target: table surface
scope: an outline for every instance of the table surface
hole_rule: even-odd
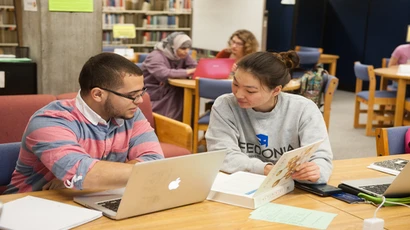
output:
[[[374,69],[375,74],[380,76],[392,78],[390,79],[403,79],[410,80],[410,76],[408,74],[407,76],[403,75],[398,75],[398,66],[391,66],[393,67],[383,68],[378,68]]]
[[[199,203],[148,214],[118,221],[103,217],[78,227],[78,229],[86,228],[89,229],[134,229],[138,228],[145,229],[272,229],[276,227],[279,229],[303,229],[296,226],[255,220],[248,218],[252,210],[210,201],[205,201]],[[348,204],[332,198],[324,198],[310,194],[300,190],[296,189],[294,191],[275,200],[274,203],[288,205],[320,211],[328,212],[338,214],[331,223],[328,229],[362,229],[363,219],[372,217],[376,207],[368,204]],[[410,159],[410,155],[363,158],[344,160],[338,160],[334,161],[334,172],[328,184],[337,185],[343,180],[385,176],[386,174],[365,168],[372,162],[400,157],[406,159]],[[396,207],[385,207],[380,209],[377,216],[384,219],[386,229],[408,229],[410,225],[410,208],[398,206]],[[29,195],[48,199],[79,206],[71,200],[73,196],[86,193],[64,189],[65,190],[44,191],[0,196],[1,202],[8,202],[24,196]]]

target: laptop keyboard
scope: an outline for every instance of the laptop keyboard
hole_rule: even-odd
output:
[[[372,192],[376,194],[382,195],[387,189],[390,185],[391,184],[379,184],[377,185],[360,186],[359,187],[359,188],[367,190]]]
[[[121,199],[117,199],[115,200],[111,200],[103,202],[97,203],[97,204],[102,206],[115,212],[117,212],[118,209],[121,201]]]

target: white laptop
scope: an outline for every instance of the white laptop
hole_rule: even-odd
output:
[[[372,178],[356,180],[342,181],[342,185],[346,185],[347,186],[361,191],[368,194],[375,196],[383,195],[386,197],[406,197],[410,196],[410,185],[409,181],[410,175],[410,164],[406,164],[406,165],[402,170],[397,176],[392,176],[376,178]]]
[[[90,194],[74,197],[74,201],[80,204],[90,208],[102,211],[105,216],[116,220],[135,216],[171,208],[199,202],[205,200],[209,193],[216,176],[220,169],[226,154],[226,149],[219,151],[215,151],[199,153],[153,161],[138,163],[134,165],[131,175],[125,188]]]

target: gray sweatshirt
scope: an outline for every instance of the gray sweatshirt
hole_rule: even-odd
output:
[[[275,164],[280,157],[287,151],[324,139],[324,141],[316,151],[310,160],[316,163],[320,168],[320,178],[317,183],[326,183],[332,172],[332,160],[333,156],[323,116],[318,108],[312,101],[301,96],[281,92],[279,95],[278,101],[274,109],[270,112],[257,112],[252,109],[246,109],[240,108],[234,95],[228,94],[218,97],[213,105],[209,126],[205,136],[207,143],[207,147],[209,151],[213,150],[228,149],[227,155],[225,159],[221,170],[230,173],[241,171],[245,171],[259,174],[263,174],[265,165],[269,162]]]

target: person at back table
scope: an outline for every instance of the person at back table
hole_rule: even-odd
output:
[[[173,119],[181,121],[182,120],[183,98],[183,88],[170,85],[167,80],[170,78],[186,79],[194,73],[197,62],[190,57],[189,53],[192,43],[190,37],[181,32],[174,32],[169,35],[163,40],[155,45],[154,51],[149,54],[142,65],[142,69],[147,90],[151,97],[153,111]]]
[[[80,90],[75,99],[54,101],[36,112],[29,121],[22,139],[22,145],[16,167],[10,183],[4,194],[62,188],[87,189],[107,189],[125,186],[135,163],[142,161],[149,161],[163,158],[163,153],[158,141],[156,134],[138,107],[143,101],[142,97],[146,90],[144,86],[142,72],[136,65],[120,55],[112,53],[104,53],[91,57],[82,68],[79,78]]]
[[[396,47],[392,54],[388,64],[388,67],[390,67],[402,64],[410,64],[410,44],[404,44],[397,47]],[[406,88],[407,89],[406,92],[407,96],[410,96],[410,87],[408,84]],[[398,85],[397,81],[393,81],[393,87],[397,89]]]
[[[239,61],[240,59],[248,54],[253,53],[257,51],[259,47],[259,44],[252,32],[249,31],[244,29],[242,29],[234,32],[231,36],[228,41],[228,48],[221,50],[216,56],[216,58],[230,58],[235,59],[235,62]]]
[[[278,53],[262,52],[253,53],[246,56],[238,62],[232,85],[232,94],[226,94],[216,99],[212,109],[209,126],[205,135],[208,151],[224,149],[229,149],[221,170],[230,173],[244,171],[267,175],[284,152],[319,141],[324,140],[308,162],[300,165],[292,175],[293,179],[309,183],[327,183],[332,171],[332,160],[333,156],[325,123],[322,115],[316,104],[309,99],[295,94],[281,93],[282,89],[291,79],[290,70],[299,64],[299,59],[295,51]]]
[[[401,45],[398,45],[400,46],[396,47],[392,54],[388,65],[389,67],[401,64],[410,64],[410,44],[405,44]]]

